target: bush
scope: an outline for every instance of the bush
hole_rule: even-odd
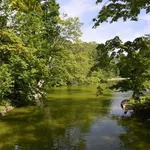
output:
[[[6,99],[2,99],[4,100],[1,100],[0,104],[3,108],[4,105],[4,107],[11,106],[12,105],[10,100]]]
[[[2,111],[6,110],[5,106],[0,106],[0,111]]]

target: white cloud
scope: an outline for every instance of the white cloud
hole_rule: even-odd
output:
[[[105,24],[103,25],[102,25],[96,28],[97,29],[92,29],[92,26],[91,26],[84,28],[83,29],[83,33],[84,33],[81,39],[84,41],[95,41],[99,43],[103,43],[107,40],[113,38],[113,37],[118,35],[119,37],[121,34],[119,29],[115,30],[115,26],[117,25],[113,24]],[[127,29],[130,30],[130,28]]]
[[[141,20],[146,21],[150,21],[150,15],[143,15],[138,18]]]
[[[96,15],[100,9],[102,5],[97,5],[95,4],[96,0],[71,0],[67,3],[64,3],[64,0],[57,0],[60,1],[61,7],[60,12],[63,13],[67,13],[69,16],[74,17],[78,17],[82,20],[87,22],[83,24],[82,30],[83,34],[81,38],[84,41],[95,41],[99,43],[104,43],[105,41],[110,39],[116,36],[119,36],[124,42],[128,40],[133,40],[137,37],[142,36],[145,34],[146,34],[150,33],[150,27],[149,23],[150,19],[150,15],[142,15],[138,18],[140,18],[140,21],[138,22],[131,22],[129,21],[125,22],[119,21],[115,23],[111,24],[107,23],[104,23],[100,26],[95,29],[92,29],[93,22],[92,21],[92,20]],[[87,16],[88,12],[90,15],[90,17]],[[140,28],[139,26],[140,24]]]
[[[95,3],[95,0],[73,0],[69,1],[69,3],[65,4],[64,5],[63,3],[60,9],[60,12],[65,13],[67,13],[69,16],[74,17],[79,17],[81,18],[84,14],[84,13],[97,10],[99,9],[99,5],[98,7]]]
[[[117,22],[112,24],[108,24],[108,23],[103,24],[95,29],[92,29],[92,26],[84,27],[83,26],[83,30],[82,28],[84,34],[83,35],[81,39],[84,41],[95,41],[99,43],[104,43],[105,41],[115,37],[115,36],[119,36],[123,42],[130,40],[132,41],[133,40],[137,37],[143,36],[145,34],[149,33],[150,29],[150,26],[145,25],[143,28],[137,28],[134,26],[138,26],[138,22],[125,22],[119,21]]]

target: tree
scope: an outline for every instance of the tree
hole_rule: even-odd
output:
[[[49,56],[50,56],[50,61],[49,65],[51,73],[50,81],[51,79],[51,85],[63,85],[69,83],[69,81],[72,77],[72,75],[70,74],[74,73],[67,70],[71,69],[71,71],[74,67],[76,63],[75,56],[80,43],[79,39],[82,33],[81,30],[81,26],[82,24],[77,17],[72,18],[67,16],[68,15],[63,15],[63,17],[59,18],[58,19],[58,25],[59,33],[55,38],[55,39],[52,46],[51,44],[51,48],[52,50]],[[72,64],[71,66],[72,62],[74,62],[73,65]],[[70,65],[69,63],[70,61]]]
[[[96,43],[84,43],[80,41],[80,37],[82,33],[81,28],[82,24],[77,17],[73,18],[69,17],[66,14],[62,17],[59,16],[59,4],[54,0],[0,0],[0,69],[0,99],[10,99],[12,103],[18,106],[25,105],[34,100],[38,100],[38,95],[40,95],[44,89],[44,86],[49,84],[51,86],[73,83],[80,84],[87,82],[88,74],[89,71],[94,62],[95,51]],[[94,77],[96,75],[94,72]]]
[[[144,90],[145,90],[149,87],[144,84],[145,81],[149,80],[149,74],[148,72],[150,64],[149,57],[150,59],[150,49],[149,45],[150,41],[149,38],[144,37],[138,38],[137,38],[132,42],[128,41],[123,44],[119,38],[120,37],[117,37],[113,39],[106,42],[105,45],[101,44],[100,46],[103,50],[102,51],[105,55],[107,59],[109,65],[109,56],[110,54],[117,58],[118,65],[117,63],[117,65],[120,71],[120,76],[121,76],[127,79],[122,81],[120,81],[115,85],[111,87],[119,89],[122,91],[126,91],[131,90],[133,91],[133,95],[132,95],[134,99],[138,99],[140,95],[142,95]],[[142,9],[144,9],[148,14],[150,11],[150,5],[149,0],[135,0],[131,1],[127,0],[107,0],[109,1],[105,2],[102,8],[98,14],[97,18],[92,19],[95,23],[94,27],[96,27],[100,25],[100,24],[104,22],[108,22],[112,23],[122,18],[124,22],[128,19],[129,19],[133,21],[138,21],[138,17]],[[100,3],[104,2],[104,0],[97,0],[96,3]],[[115,52],[118,50],[118,53]],[[111,56],[110,59],[111,61]]]
[[[143,95],[143,92],[150,87],[147,84],[147,82],[150,78],[149,74],[150,64],[150,59],[149,61],[150,55],[150,43],[149,39],[142,37],[141,38],[137,38],[132,42],[129,41],[124,43],[122,48],[120,50],[125,52],[127,54],[122,54],[119,61],[118,65],[120,72],[120,76],[128,79],[126,80],[120,81],[115,87],[119,88],[119,86],[121,90],[124,91],[132,90],[133,92],[132,98],[137,99],[142,95]]]
[[[46,75],[46,67],[41,60],[38,60],[35,54],[36,50],[37,49],[32,49],[28,47],[25,47],[21,39],[14,34],[11,30],[6,29],[0,32],[1,41],[0,44],[0,55],[1,59],[0,64],[0,99],[10,99],[12,103],[16,105],[16,106],[20,106],[25,105],[29,103],[33,100],[34,100],[34,94],[37,93],[41,93],[40,88],[37,84],[39,80],[39,79],[43,79]]]
[[[101,23],[105,22],[109,22],[111,23],[117,21],[121,18],[125,21],[128,19],[133,20],[131,21],[136,21],[138,20],[138,16],[143,8],[148,14],[150,11],[150,4],[149,0],[109,0],[106,2],[103,0],[97,0],[96,3],[98,4],[104,2],[104,4],[101,9],[96,19],[95,17],[93,20],[95,23],[95,27],[99,26]]]
[[[96,48],[96,55],[95,53],[94,63],[92,67],[91,66],[91,71],[100,71],[104,73],[102,74],[106,74],[100,78],[104,81],[106,79],[102,78],[105,76],[105,78],[108,77],[106,78],[111,78],[115,76],[115,77],[118,76],[118,69],[116,65],[117,58],[113,57],[116,56],[115,47],[120,44],[121,40],[117,37],[114,38],[114,39],[106,41],[106,42],[104,45],[103,43],[99,44],[98,45]]]
[[[106,43],[104,44],[100,44],[101,50],[101,52],[105,54],[103,58],[100,59],[104,59],[105,55],[107,56],[107,63],[103,63],[103,67],[108,66],[111,60],[115,58],[117,58],[116,64],[119,69],[120,73],[120,77],[125,78],[125,80],[118,81],[117,84],[113,85],[111,88],[119,89],[122,92],[131,90],[133,93],[132,97],[135,99],[138,99],[148,87],[149,86],[145,83],[150,79],[149,71],[150,67],[150,39],[145,37],[137,38],[133,41],[134,42],[128,41],[124,43],[118,38],[120,37],[115,37],[114,39],[106,41]]]
[[[39,85],[39,81],[46,81],[49,76],[49,70],[46,59],[45,57],[40,57],[39,52],[43,48],[42,45],[43,42],[41,36],[42,38],[43,29],[41,20],[42,16],[42,12],[41,5],[40,1],[21,1],[15,0],[11,1],[7,0],[8,1],[1,1],[1,8],[0,18],[4,18],[2,22],[0,34],[0,71],[1,69],[0,76],[0,99],[10,99],[12,103],[18,106],[25,105],[34,100],[35,100],[35,96],[41,93],[43,89]],[[9,11],[5,11],[7,8]],[[6,13],[10,12],[12,13]]]

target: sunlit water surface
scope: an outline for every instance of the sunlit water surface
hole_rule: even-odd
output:
[[[27,150],[121,150],[127,149],[136,150],[150,150],[150,126],[149,122],[143,123],[134,118],[130,118],[130,111],[125,115],[123,111],[120,106],[120,102],[125,99],[131,96],[131,92],[125,93],[121,93],[117,92],[113,93],[109,91],[105,92],[104,95],[96,97],[96,87],[88,86],[82,87],[69,87],[53,88],[48,91],[47,100],[43,108],[31,107],[22,108],[18,108],[14,110],[5,116],[0,118],[0,150],[18,150],[22,149]]]

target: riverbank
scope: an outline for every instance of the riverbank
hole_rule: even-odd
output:
[[[133,110],[134,114],[133,112],[133,116],[134,116],[143,120],[150,120],[150,96],[143,96],[138,99],[140,100],[135,100],[132,98],[127,99],[122,101],[121,104],[122,109],[126,111],[127,112],[129,110]]]
[[[13,110],[15,108],[12,106],[0,106],[0,116],[3,116],[7,113]]]

